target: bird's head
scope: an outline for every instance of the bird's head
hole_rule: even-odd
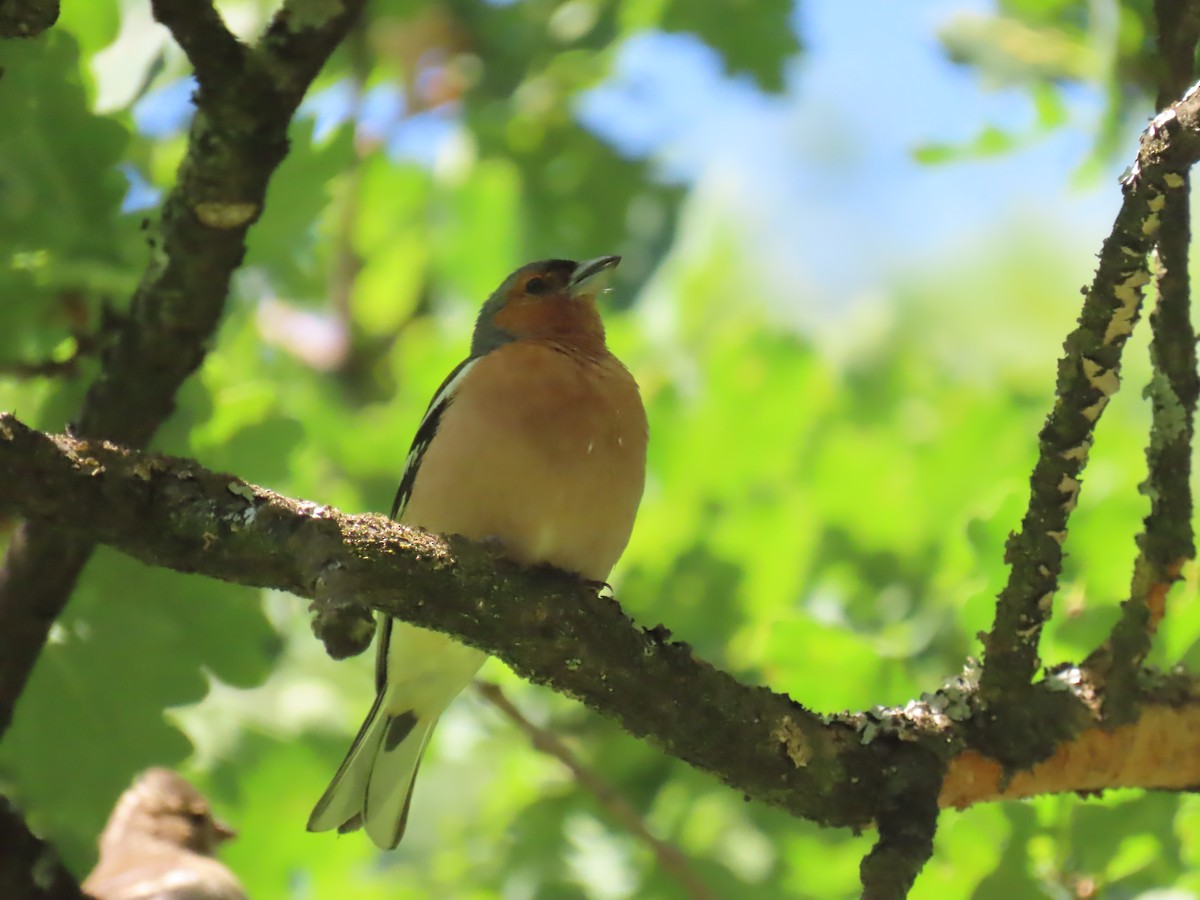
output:
[[[234,836],[235,832],[215,817],[206,798],[188,782],[173,771],[163,768],[153,768],[144,772],[120,798],[101,836],[101,852],[108,845],[121,848],[131,840],[150,839],[162,841],[211,856],[219,843]]]
[[[606,288],[611,272],[620,261],[620,256],[605,256],[580,262],[560,259],[537,261],[521,267],[511,274],[486,301],[478,317],[472,342],[472,356],[480,356],[510,341],[531,338],[559,339],[589,347],[597,343],[603,348],[604,331],[595,303],[596,296]]]

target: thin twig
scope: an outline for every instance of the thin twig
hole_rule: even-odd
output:
[[[69,356],[64,359],[46,359],[34,361],[20,361],[0,362],[0,376],[16,380],[28,380],[42,378],[72,377],[78,374],[81,361],[95,352],[98,342],[93,335],[78,333],[73,335],[75,346]]]
[[[18,381],[45,378],[56,378],[66,376],[75,376],[78,372],[78,365],[82,354],[77,350],[64,360],[47,359],[36,361],[22,361],[0,362],[0,377],[7,378]]]
[[[66,359],[44,359],[33,361],[16,360],[0,362],[0,376],[18,380],[75,376],[78,372],[81,360],[96,353],[104,343],[120,326],[121,318],[111,307],[106,297],[101,300],[97,322],[92,326],[87,297],[82,292],[75,290],[63,290],[57,297],[58,312],[68,322],[68,334],[75,345]]]
[[[650,849],[661,868],[675,878],[693,900],[716,900],[716,896],[692,868],[690,862],[678,848],[661,840],[651,833],[633,805],[611,785],[582,763],[566,744],[554,733],[531,722],[505,695],[498,684],[476,680],[475,687],[479,694],[520,728],[529,738],[535,749],[558,760],[565,765],[579,784],[593,795],[618,823]]]

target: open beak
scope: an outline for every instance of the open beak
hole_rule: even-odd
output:
[[[595,296],[607,288],[612,271],[621,260],[621,256],[611,255],[596,258],[580,262],[572,273],[568,290],[572,298],[579,298],[587,296]]]

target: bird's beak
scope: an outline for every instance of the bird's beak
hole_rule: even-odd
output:
[[[612,271],[621,260],[621,256],[611,255],[580,262],[572,273],[568,290],[572,298],[579,298],[587,296],[595,296],[606,288]]]
[[[214,833],[218,843],[222,843],[236,837],[238,832],[222,820],[213,817],[212,822]]]

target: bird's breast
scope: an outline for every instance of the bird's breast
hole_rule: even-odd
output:
[[[514,558],[528,563],[548,563],[595,580],[604,580],[627,543],[643,488],[648,425],[635,381],[611,354],[580,354],[552,344],[521,341],[503,346],[479,360],[449,406],[421,462],[403,520],[433,531],[501,541]]]

